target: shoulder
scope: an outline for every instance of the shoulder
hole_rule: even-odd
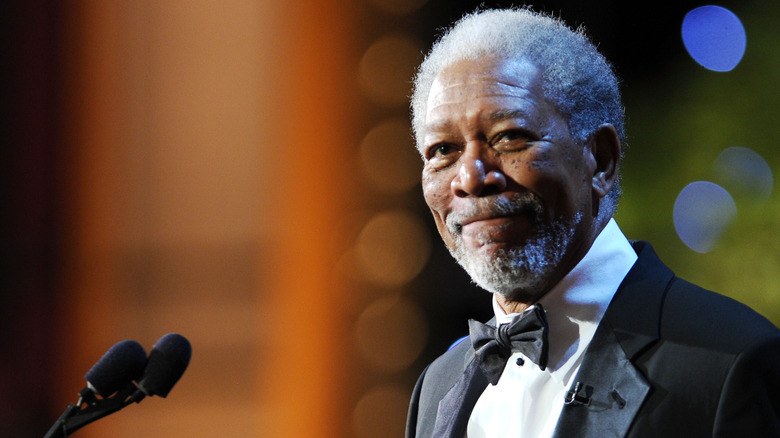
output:
[[[442,383],[446,382],[450,382],[454,383],[462,374],[467,364],[474,354],[473,348],[467,337],[460,339],[448,349],[445,353],[441,355],[430,364],[427,369],[425,378],[435,380]]]
[[[749,307],[733,299],[702,288],[679,278],[675,277],[669,285],[661,312],[661,336],[669,340],[681,340],[705,348],[714,348],[730,350],[735,353],[748,349],[752,346],[762,344],[767,340],[780,339],[780,330],[764,317]]]
[[[640,257],[615,296],[604,317],[633,362],[653,388],[633,426],[637,436],[642,436],[641,431],[656,430],[660,427],[683,436],[780,436],[780,422],[776,407],[780,405],[780,372],[780,330],[758,313],[738,301],[705,289],[678,277],[660,261],[648,245],[633,245]]]
[[[714,436],[776,437],[780,435],[780,375],[777,371],[780,366],[780,336],[774,335],[757,339],[737,355],[724,379],[718,402],[713,431]]]
[[[457,342],[446,352],[433,361],[422,373],[414,389],[407,419],[407,437],[430,436],[436,417],[439,402],[460,377],[463,373],[468,362],[475,355],[468,338],[462,338]]]
[[[780,331],[768,320],[749,307],[733,299],[705,289],[678,277],[658,258],[650,245],[645,242],[632,242],[639,258],[635,265],[626,277],[618,293],[613,300],[614,305],[610,317],[618,325],[629,330],[641,332],[651,337],[658,337],[667,342],[674,342],[705,350],[717,350],[725,353],[736,354],[762,339],[780,336]]]

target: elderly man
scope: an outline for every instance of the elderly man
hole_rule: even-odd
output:
[[[478,285],[492,293],[495,318],[486,324],[469,321],[470,337],[434,361],[418,380],[409,411],[406,437],[728,437],[780,436],[780,333],[772,324],[745,306],[681,280],[663,265],[646,242],[628,242],[613,218],[619,194],[619,173],[624,135],[623,112],[616,79],[610,66],[583,34],[572,30],[558,20],[523,9],[478,12],[462,19],[437,42],[419,69],[412,100],[413,124],[417,143],[424,160],[423,192],[439,231],[450,252]]]

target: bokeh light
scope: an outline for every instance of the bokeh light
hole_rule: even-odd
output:
[[[420,180],[421,162],[420,157],[414,146],[410,132],[410,125],[407,119],[398,117],[386,120],[373,127],[361,142],[359,156],[361,169],[364,177],[379,189],[392,194],[398,194],[406,192],[413,188]]]
[[[713,171],[716,181],[735,196],[740,196],[760,202],[766,202],[770,197],[773,187],[773,174],[769,165],[760,154],[746,147],[731,147],[722,151],[716,159],[714,164]]]
[[[362,357],[377,370],[388,372],[396,372],[404,370],[419,356],[426,343],[428,330],[425,317],[421,310],[416,303],[396,295],[392,295],[377,299],[364,309],[357,321],[355,328],[355,336]]]
[[[724,189],[715,183],[704,181],[699,181],[688,184],[680,193],[674,203],[673,216],[675,229],[682,242],[696,252],[705,253],[711,251],[723,232],[737,214],[736,206],[730,194]]]
[[[404,422],[396,420],[405,418],[411,393],[396,385],[388,385],[375,388],[366,393],[359,401],[353,413],[353,425],[356,436],[362,438],[396,438],[404,435]]]
[[[405,106],[411,91],[411,81],[417,65],[421,61],[423,46],[411,36],[404,34],[393,34],[384,37],[373,43],[364,54],[359,65],[359,84],[366,95],[377,103],[387,106]]]
[[[395,287],[402,286],[419,274],[429,257],[431,250],[430,238],[421,221],[416,215],[403,210],[385,212],[375,216],[364,226],[358,237],[355,248],[355,255],[357,264],[365,279],[377,285],[387,287]]]
[[[697,63],[710,70],[724,72],[734,69],[740,62],[745,52],[746,46],[746,35],[744,27],[738,17],[730,11],[722,7],[709,5],[696,8],[692,10],[685,16],[682,26],[682,38],[687,51]]]

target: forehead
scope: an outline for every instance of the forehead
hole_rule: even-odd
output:
[[[530,62],[523,60],[504,60],[490,58],[486,59],[458,61],[444,68],[436,77],[429,92],[426,114],[426,125],[437,124],[443,116],[449,116],[454,111],[468,117],[466,106],[488,99],[499,105],[503,103],[509,106],[525,103],[539,103],[543,96],[542,83],[538,69]]]

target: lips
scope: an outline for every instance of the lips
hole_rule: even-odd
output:
[[[481,246],[492,244],[496,244],[503,245],[512,242],[516,242],[520,239],[523,240],[534,234],[537,227],[531,215],[524,214],[522,215],[508,215],[489,217],[477,220],[473,220],[462,226],[461,236],[464,241]]]
[[[507,222],[520,215],[498,215],[496,216],[491,216],[476,218],[472,218],[467,220],[460,224],[461,228],[474,224],[493,226],[497,226]]]
[[[519,222],[525,222],[530,225],[542,221],[543,211],[542,204],[531,194],[518,194],[510,198],[498,197],[490,200],[486,199],[478,199],[465,207],[451,212],[446,219],[448,229],[455,235],[461,235],[465,227],[474,228],[471,226],[488,227],[506,227]]]

